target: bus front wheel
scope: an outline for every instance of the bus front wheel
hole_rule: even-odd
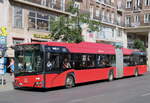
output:
[[[67,76],[65,84],[66,89],[67,88],[73,88],[71,87],[75,86],[75,81],[73,76],[72,75],[68,75],[70,76]]]

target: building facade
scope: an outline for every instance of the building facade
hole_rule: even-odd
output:
[[[125,33],[124,32],[124,13],[122,8],[121,10],[120,4],[123,2],[120,2],[121,0],[89,0],[82,0],[82,2],[80,4],[80,10],[81,8],[83,12],[85,10],[89,11],[91,19],[97,21],[101,23],[100,30],[101,31],[93,33],[94,36],[90,36],[93,34],[91,32],[87,34],[85,30],[84,33],[82,33],[86,35],[85,39],[86,41],[103,42],[112,44],[117,43],[119,43],[125,47],[127,47],[127,37]],[[93,37],[93,40],[91,40],[91,37]],[[119,1],[119,3],[118,5],[118,1]]]
[[[68,12],[67,11],[68,4],[70,1],[74,1],[74,5],[71,5],[78,8],[80,13],[87,13],[90,15],[90,19],[94,20],[101,23],[100,28],[99,26],[100,31],[96,32],[88,31],[88,25],[84,24],[81,25],[83,31],[82,32],[85,41],[98,42],[102,42],[112,44],[116,43],[123,46],[123,47],[134,48],[133,44],[135,39],[139,39],[144,41],[144,45],[149,49],[146,50],[150,51],[150,0],[0,0],[0,11],[2,15],[0,15],[0,27],[4,26],[7,30],[8,34],[7,41],[7,47],[20,43],[28,42],[32,42],[51,41],[51,39],[46,35],[49,35],[51,27],[50,22],[54,20],[58,17],[62,15],[66,16],[70,16],[74,15]],[[8,57],[13,57],[14,55],[12,48],[8,48],[7,53]],[[148,57],[150,61],[150,53]]]
[[[9,57],[14,57],[14,53],[12,49],[8,47],[10,47],[16,44],[20,43],[35,42],[50,41],[50,37],[49,39],[48,36],[50,33],[50,29],[51,27],[50,22],[54,20],[59,16],[62,15],[67,16],[71,15],[69,13],[65,11],[67,3],[66,4],[65,0],[1,0],[0,5],[0,9],[2,14],[5,14],[0,16],[0,27],[5,26],[9,34],[7,37],[7,48],[8,46],[7,55]]]
[[[147,48],[148,60],[148,64],[150,64],[150,52],[149,54],[150,48],[150,0],[125,0],[126,7],[125,5],[124,10],[124,15],[125,27],[125,31],[127,35],[127,42],[128,48],[133,48],[133,42],[135,39],[139,39],[143,41],[146,48]]]

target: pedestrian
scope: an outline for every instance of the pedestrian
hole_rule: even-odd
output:
[[[11,77],[14,72],[14,60],[12,59],[11,58],[9,66],[7,67],[10,68],[10,76],[11,74]]]

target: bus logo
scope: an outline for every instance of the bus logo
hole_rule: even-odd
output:
[[[28,79],[26,78],[24,78],[24,83],[28,83]]]

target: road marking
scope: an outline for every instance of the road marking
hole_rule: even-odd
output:
[[[97,95],[95,96],[87,97],[80,99],[76,99],[69,102],[70,103],[77,103],[82,102],[86,100],[93,99],[98,97],[99,98],[101,96],[105,96],[103,95]]]
[[[77,103],[83,101],[83,99],[74,99],[76,100],[72,100],[71,103]]]
[[[142,95],[140,96],[149,96],[150,94],[150,93],[147,93]]]

